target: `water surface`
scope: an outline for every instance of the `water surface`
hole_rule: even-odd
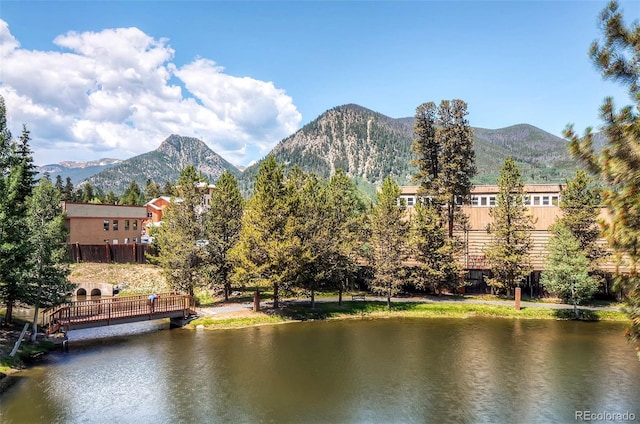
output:
[[[0,398],[0,421],[4,423],[308,423],[333,423],[554,422],[575,422],[575,410],[616,413],[631,412],[640,421],[640,364],[631,345],[625,343],[622,324],[554,321],[527,321],[492,319],[389,319],[317,322],[214,331],[166,330],[145,333],[148,327],[127,327],[134,333],[92,340],[95,330],[71,333],[70,352],[52,354],[49,363],[21,373],[20,381]],[[114,333],[125,325],[98,330]]]

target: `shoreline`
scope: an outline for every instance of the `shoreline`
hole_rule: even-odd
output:
[[[588,322],[607,321],[630,323],[628,317],[617,308],[592,306],[579,308],[580,319],[576,319],[571,305],[557,304],[524,303],[518,312],[509,301],[466,301],[444,300],[429,301],[413,299],[393,302],[391,310],[387,309],[386,302],[379,299],[364,301],[344,301],[341,306],[331,299],[317,300],[315,309],[311,309],[309,302],[297,300],[283,301],[281,308],[275,310],[270,308],[270,303],[262,303],[260,312],[253,312],[249,303],[237,304],[232,310],[229,305],[198,308],[202,315],[187,324],[185,329],[203,329],[207,330],[243,328],[267,325],[314,321],[365,319],[408,318],[433,319],[438,318],[471,319],[476,317],[484,318],[564,320],[575,320]]]

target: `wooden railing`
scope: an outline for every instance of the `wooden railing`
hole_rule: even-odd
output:
[[[152,303],[149,299],[149,295],[118,297],[94,300],[84,300],[71,302],[43,311],[43,325],[48,333],[53,333],[61,329],[69,330],[76,326],[88,327],[93,326],[108,325],[125,320],[143,320],[170,317],[174,318],[181,316],[185,318],[194,313],[195,305],[193,297],[184,294],[172,293],[161,293]]]

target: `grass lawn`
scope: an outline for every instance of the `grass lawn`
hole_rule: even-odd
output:
[[[436,303],[397,302],[392,304],[392,310],[388,309],[385,302],[373,301],[348,301],[339,306],[337,302],[316,303],[316,307],[312,309],[308,303],[291,303],[285,304],[278,310],[269,310],[265,312],[253,313],[249,316],[220,318],[214,317],[201,317],[188,324],[193,327],[201,325],[207,328],[235,328],[248,326],[312,320],[404,317],[411,318],[456,318],[489,317],[519,319],[573,319],[573,309],[555,309],[536,307],[522,307],[520,311],[516,311],[513,306],[503,306],[463,303]],[[600,311],[580,310],[581,319],[591,321],[613,321],[628,322],[628,318],[624,313],[615,311]]]

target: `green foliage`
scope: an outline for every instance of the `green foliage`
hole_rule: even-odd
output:
[[[26,299],[27,303],[35,306],[32,337],[34,342],[37,331],[38,314],[39,307],[48,307],[62,303],[66,300],[67,293],[71,291],[73,286],[67,279],[70,271],[66,261],[66,251],[67,231],[65,225],[65,219],[61,205],[61,198],[59,193],[48,178],[41,178],[28,201],[28,209],[26,219],[29,237],[28,239],[31,249],[30,255],[26,258],[27,270],[23,278],[26,284]]]
[[[554,235],[550,240],[548,245],[549,255],[545,263],[545,270],[542,275],[541,284],[550,292],[555,294],[564,301],[574,305],[575,318],[579,318],[577,306],[591,299],[597,290],[600,282],[596,277],[589,275],[590,263],[584,252],[580,242],[565,225],[558,223],[553,228]]]
[[[428,290],[440,294],[445,290],[454,292],[460,285],[459,273],[460,271],[454,256],[456,249],[453,241],[447,237],[446,229],[442,226],[440,211],[431,202],[419,203],[414,208],[411,224],[411,235],[412,257],[418,263],[414,277],[417,287],[424,290]]]
[[[146,182],[144,195],[145,197],[145,202],[147,202],[155,198],[161,197],[160,196],[160,184],[153,182],[152,178],[148,178]]]
[[[383,181],[382,189],[377,196],[377,202],[371,213],[371,255],[370,259],[374,272],[374,277],[370,282],[370,289],[374,292],[386,296],[388,307],[391,308],[391,297],[399,293],[403,285],[404,261],[407,257],[407,248],[406,243],[408,232],[408,226],[404,216],[406,207],[403,201],[397,206],[397,200],[400,195],[400,189],[390,176]]]
[[[180,198],[174,198],[172,202],[164,211],[162,225],[153,230],[154,242],[159,252],[155,256],[149,255],[162,269],[167,282],[174,290],[184,292],[193,295],[196,287],[200,287],[206,285],[206,274],[202,272],[202,267],[206,257],[206,251],[197,245],[197,240],[202,239],[202,215],[201,198],[196,186],[198,176],[187,170],[181,175]]]
[[[229,256],[229,251],[238,241],[242,220],[244,201],[238,188],[236,178],[229,172],[225,171],[217,181],[216,188],[212,194],[210,208],[205,215],[204,236],[208,243],[205,247],[207,254],[205,261],[205,267],[212,288],[217,287],[222,287],[224,292],[225,300],[228,300],[231,290],[231,277],[233,273],[233,263]]]
[[[581,250],[590,262],[590,271],[598,270],[598,260],[604,256],[604,251],[598,244],[600,233],[597,220],[600,212],[600,189],[593,184],[594,180],[583,170],[578,170],[573,179],[567,181],[567,186],[563,189],[559,207],[563,213],[557,222],[569,230],[573,237],[578,240]]]
[[[510,296],[512,291],[530,271],[529,252],[532,244],[531,235],[533,223],[524,203],[525,191],[519,168],[511,158],[507,158],[503,164],[498,182],[499,192],[496,197],[496,205],[489,212],[493,222],[490,225],[490,232],[492,236],[492,241],[485,250],[486,259],[494,277],[487,279],[487,284],[500,293],[506,293]]]
[[[278,308],[278,289],[288,287],[292,282],[291,267],[292,253],[300,243],[295,236],[292,239],[288,228],[290,207],[287,203],[283,167],[277,163],[275,157],[270,155],[261,164],[256,178],[254,194],[247,202],[242,222],[238,243],[230,250],[229,254],[235,265],[235,278],[244,284],[257,285],[272,285],[274,293],[274,307]]]
[[[640,351],[640,277],[637,272],[640,261],[640,170],[640,117],[637,112],[640,105],[640,42],[640,25],[636,22],[627,27],[616,1],[611,1],[601,13],[600,22],[602,39],[594,41],[589,52],[591,58],[604,77],[618,82],[627,89],[634,106],[627,106],[617,111],[612,98],[606,98],[600,110],[600,116],[603,122],[602,131],[607,143],[599,153],[594,152],[594,134],[591,128],[587,128],[583,136],[579,137],[570,125],[564,133],[570,141],[570,152],[603,182],[602,200],[609,212],[610,222],[604,224],[603,232],[613,250],[622,263],[621,270],[627,268],[629,272],[620,272],[617,276],[619,286],[627,291],[627,310],[633,323],[628,333],[630,339],[636,341]]]
[[[29,146],[29,133],[24,126],[19,142],[13,140],[10,132],[6,126],[6,111],[4,100],[0,95],[0,298],[7,306],[5,318],[7,322],[11,323],[13,307],[16,302],[24,300],[27,296],[23,276],[27,269],[25,258],[29,256],[31,247],[28,241],[28,229],[24,218],[27,212],[27,198],[31,193],[34,183],[35,168]]]
[[[123,195],[120,200],[120,205],[127,205],[140,206],[144,204],[145,198],[138,184],[135,180],[131,180],[129,187],[125,191]]]

